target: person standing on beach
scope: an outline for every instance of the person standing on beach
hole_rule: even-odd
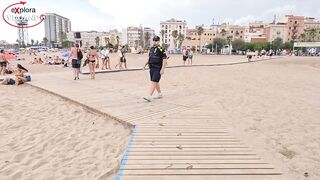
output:
[[[193,63],[193,51],[189,49],[188,50],[188,65],[192,65]]]
[[[121,64],[122,58],[123,56],[119,45],[117,52],[118,58],[118,62],[115,67],[116,70],[119,65],[119,68],[121,71],[122,67],[122,62]]]
[[[79,78],[80,71],[81,61],[83,57],[81,49],[80,49],[78,44],[74,43],[73,44],[71,48],[71,52],[69,58],[70,59],[71,57],[72,61],[72,66],[74,74],[74,80],[80,79]]]
[[[127,62],[125,54],[126,52],[125,46],[124,45],[121,49],[121,51],[122,57],[120,62],[121,64],[121,66],[120,64],[121,68],[123,63],[126,70],[127,68]]]
[[[143,98],[150,103],[155,90],[157,90],[158,94],[158,96],[154,98],[157,99],[161,99],[162,95],[159,82],[160,82],[161,77],[164,73],[165,68],[167,59],[167,57],[163,48],[159,45],[160,43],[160,37],[156,36],[153,39],[153,46],[150,50],[149,54],[149,58],[146,62],[143,68],[144,70],[148,64],[149,65],[150,71],[151,84],[150,88],[150,92],[148,96]]]
[[[95,79],[95,72],[96,60],[98,65],[99,63],[99,58],[96,48],[93,47],[95,46],[91,46],[89,52],[88,51],[87,57],[89,61],[89,65],[90,75],[91,79]]]
[[[110,69],[111,71],[110,61],[109,54],[109,50],[107,48],[103,48],[101,52],[102,64],[102,70],[106,69]]]
[[[188,58],[188,53],[187,49],[183,49],[182,53],[183,57],[183,64],[185,65],[186,62]]]

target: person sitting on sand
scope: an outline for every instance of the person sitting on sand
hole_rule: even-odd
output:
[[[1,50],[0,53],[0,75],[5,75],[5,70],[8,64],[8,62],[5,58],[4,54],[4,50]]]
[[[17,68],[15,71],[15,79],[11,78],[7,78],[2,81],[1,84],[2,85],[19,85],[23,84],[28,80],[25,75],[26,72],[28,72],[28,70],[19,64],[18,63]],[[31,79],[30,76],[29,79]]]

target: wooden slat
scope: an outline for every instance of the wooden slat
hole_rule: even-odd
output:
[[[167,170],[165,169],[172,170],[174,169],[179,170],[184,170],[188,168],[188,167],[194,169],[274,169],[274,167],[272,165],[268,164],[192,164],[188,163],[188,164],[152,164],[142,165],[126,165],[124,170]]]
[[[198,159],[194,160],[178,159],[165,160],[161,159],[155,159],[151,161],[149,160],[132,160],[130,159],[126,161],[126,165],[130,165],[151,164],[149,165],[156,164],[197,164],[195,163],[202,164],[268,164],[259,159],[236,159],[238,160],[232,159],[203,159],[205,160]]]
[[[215,169],[205,170],[207,169],[201,170],[196,169],[184,170],[168,170],[170,169],[164,170],[149,170],[143,169],[145,170],[123,170],[122,174],[125,175],[281,175],[281,173],[276,171],[272,169]]]
[[[123,175],[121,179],[122,180],[288,180],[281,177],[278,175],[253,175],[255,176],[249,175],[222,175],[139,175]]]
[[[227,159],[234,160],[241,160],[245,159],[252,160],[259,160],[260,158],[254,155],[217,155],[213,156],[128,156],[124,157],[124,159],[133,160],[229,160]]]

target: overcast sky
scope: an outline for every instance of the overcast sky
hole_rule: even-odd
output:
[[[83,30],[93,30],[104,31],[116,28],[120,30],[124,27],[131,26],[145,26],[153,28],[158,32],[160,21],[168,20],[173,17],[182,20],[186,20],[189,27],[193,27],[200,24],[208,25],[212,24],[213,17],[216,23],[229,22],[233,24],[245,25],[249,22],[256,20],[261,20],[267,22],[271,22],[275,15],[282,17],[286,14],[291,14],[315,17],[320,20],[320,11],[319,0],[270,0],[266,1],[250,0],[174,0],[160,0],[156,1],[146,0],[79,0],[75,1],[57,0],[26,0],[29,7],[35,7],[40,12],[56,13],[70,19],[72,24],[72,31]],[[17,29],[5,24],[1,17],[0,24],[0,40],[6,40],[14,43],[17,38]],[[42,40],[44,36],[44,23],[37,27],[29,29],[29,39]],[[1,0],[0,5],[1,13],[9,5],[20,1],[18,0]]]

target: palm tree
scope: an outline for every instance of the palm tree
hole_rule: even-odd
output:
[[[179,44],[178,48],[181,49],[182,44],[185,39],[185,36],[183,34],[179,33],[177,40],[178,39]]]
[[[31,44],[33,47],[34,43],[34,40],[32,38],[31,40]]]
[[[224,29],[222,29],[221,32],[220,32],[223,37],[226,35],[227,31]]]
[[[43,39],[43,41],[45,46],[47,46],[48,40],[45,36]]]
[[[177,39],[178,35],[178,31],[177,30],[173,30],[175,31],[172,31],[172,36],[174,41],[174,45],[176,49]]]
[[[119,46],[120,38],[121,37],[117,36],[116,37],[117,46]]]
[[[96,46],[99,46],[100,42],[100,37],[97,36],[95,39]]]
[[[35,44],[37,47],[39,45],[39,41],[37,40]]]
[[[306,40],[306,34],[304,33],[303,32],[300,36],[302,42],[305,42]]]
[[[310,38],[313,40],[311,41],[315,41],[315,37],[317,36],[317,30],[313,28],[314,29],[310,29],[309,32]]]
[[[229,51],[230,55],[231,55],[231,44],[233,37],[234,36],[227,36],[227,41],[229,48],[229,49],[230,53]]]
[[[148,32],[146,32],[144,36],[145,44],[145,49],[149,49],[150,45],[151,34]]]
[[[165,30],[161,30],[160,35],[161,33],[162,42],[164,45],[164,40]]]
[[[204,30],[202,26],[199,26],[197,29],[197,33],[199,37],[199,51],[202,52],[201,41],[201,36],[204,32]]]
[[[110,38],[106,37],[104,38],[106,46],[110,45],[109,44]]]

